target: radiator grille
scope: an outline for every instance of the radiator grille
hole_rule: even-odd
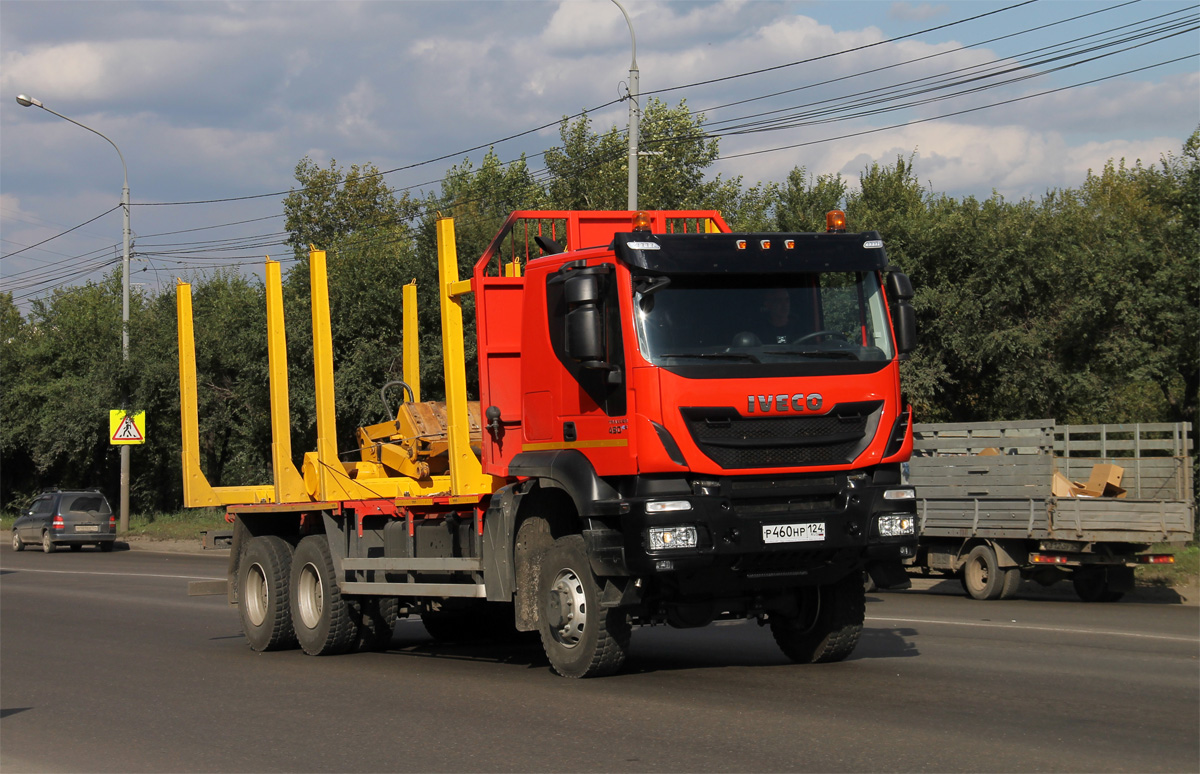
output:
[[[731,407],[700,408],[696,407],[681,408],[681,412],[692,438],[703,453],[724,469],[815,466],[820,465],[847,464],[853,461],[873,436],[883,402],[862,402],[838,405],[829,414],[818,416],[743,417]]]

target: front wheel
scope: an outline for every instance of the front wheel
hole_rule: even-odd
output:
[[[341,594],[326,536],[321,533],[304,538],[298,545],[292,561],[291,576],[291,610],[293,626],[298,642],[305,653],[316,656],[340,654],[355,646],[359,631],[348,602]]]
[[[20,538],[15,528],[12,533],[12,547],[15,552],[19,552],[24,550],[25,546],[24,542]]]
[[[865,596],[864,583],[860,574],[852,573],[836,583],[802,590],[799,600],[800,608],[797,616],[772,616],[770,622],[771,631],[778,646],[793,661],[799,663],[826,663],[844,660],[855,648],[865,620]]]
[[[600,604],[600,589],[587,556],[583,538],[578,535],[569,535],[556,540],[542,558],[538,587],[538,615],[539,631],[544,649],[553,669],[563,677],[580,678],[613,674],[621,668],[627,655],[631,630],[625,612],[617,608],[603,608]]]
[[[290,610],[289,579],[293,550],[290,544],[278,536],[259,536],[250,540],[240,561],[238,576],[238,605],[244,633],[252,649],[261,652],[295,647]],[[111,543],[101,543],[102,548],[107,545],[111,551]]]

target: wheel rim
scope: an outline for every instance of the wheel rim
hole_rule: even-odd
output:
[[[987,564],[982,557],[978,556],[968,564],[967,571],[967,578],[969,586],[974,590],[981,591],[987,584],[989,580],[989,576]]]
[[[247,615],[254,626],[261,626],[266,619],[267,615],[269,586],[264,569],[260,564],[255,563],[250,568],[245,581],[245,606]]]
[[[549,591],[548,607],[549,627],[554,640],[566,648],[575,648],[585,634],[587,622],[587,603],[582,581],[576,572],[567,568],[559,572]]]
[[[15,550],[19,550],[21,546],[21,541],[17,533],[14,531],[12,535],[12,545]]]
[[[300,615],[301,621],[306,628],[312,629],[316,628],[321,619],[323,612],[323,586],[319,571],[312,563],[308,563],[301,569],[297,591],[298,597],[298,611]]]
[[[44,533],[42,543],[43,549],[47,552],[51,551],[53,547],[52,541],[48,533]]]

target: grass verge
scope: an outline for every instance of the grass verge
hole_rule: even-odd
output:
[[[232,526],[225,521],[223,508],[199,508],[170,513],[138,514],[131,514],[127,536],[156,540],[194,540],[199,543],[201,531],[220,531],[231,530]]]
[[[1150,549],[1150,553],[1163,554],[1172,554],[1175,558],[1175,564],[1139,565],[1135,571],[1135,578],[1138,585],[1157,586],[1183,586],[1195,582],[1200,573],[1200,544],[1193,542],[1184,545],[1176,544],[1156,544]]]

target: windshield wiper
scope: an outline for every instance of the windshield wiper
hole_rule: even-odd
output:
[[[804,357],[816,358],[827,357],[859,360],[859,358],[854,352],[847,350],[821,350],[817,351],[809,350],[773,350],[771,354],[779,354],[798,355]]]
[[[740,360],[749,360],[755,363],[761,363],[758,357],[751,353],[741,352],[726,352],[724,353],[664,353],[659,357],[683,358],[731,359]]]

